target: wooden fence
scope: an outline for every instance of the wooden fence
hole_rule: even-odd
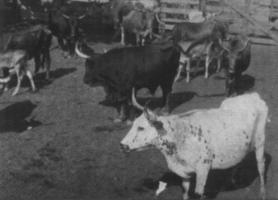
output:
[[[203,12],[214,12],[216,7],[219,8],[219,7],[221,0],[161,0],[160,3],[160,17],[161,21],[165,22],[166,26],[165,27],[161,27],[161,29],[171,30],[173,28],[174,24],[183,22],[188,21],[189,18],[188,15],[191,11],[196,10],[200,10]]]

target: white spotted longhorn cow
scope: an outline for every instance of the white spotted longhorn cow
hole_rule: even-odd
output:
[[[264,154],[265,138],[265,128],[268,117],[268,107],[257,93],[246,94],[235,97],[225,99],[221,104],[219,108],[195,110],[180,114],[165,116],[158,116],[153,112],[143,107],[137,103],[133,91],[132,102],[137,108],[144,109],[142,114],[135,120],[129,132],[121,141],[121,148],[126,152],[143,150],[152,147],[156,148],[161,151],[165,158],[169,169],[184,179],[182,185],[184,189],[183,200],[189,199],[188,193],[190,182],[189,183],[190,174],[196,173],[196,182],[195,193],[203,197],[205,185],[206,185],[208,174],[211,169],[226,169],[236,165],[243,160],[248,153],[254,150],[255,151],[260,181],[260,191],[263,199],[265,199],[265,184],[264,180],[265,162]]]

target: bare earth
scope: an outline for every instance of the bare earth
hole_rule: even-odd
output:
[[[133,153],[127,156],[120,151],[119,143],[130,128],[125,123],[116,124],[111,121],[117,114],[114,108],[100,105],[99,102],[103,100],[105,95],[102,88],[93,89],[83,83],[84,67],[84,60],[80,58],[62,59],[61,51],[56,49],[52,53],[52,82],[43,81],[44,74],[38,74],[35,81],[40,91],[31,94],[28,80],[17,96],[13,97],[11,95],[13,89],[3,94],[0,99],[0,200],[93,200],[104,199],[125,200],[146,200],[155,199],[154,193],[156,187],[155,182],[168,171],[163,157],[158,151],[154,150]],[[256,91],[266,100],[270,108],[271,122],[267,124],[266,133],[266,154],[268,166],[267,177],[267,199],[278,199],[278,144],[278,112],[277,108],[278,102],[278,48],[273,46],[266,46],[252,45],[252,61],[249,69],[244,77],[243,84],[248,89]],[[207,81],[200,75],[187,84],[183,81],[174,85],[172,100],[173,114],[197,108],[210,108],[218,106],[224,98],[224,86],[223,73],[212,75]],[[241,166],[236,175],[236,179],[233,184],[225,171],[216,172],[210,176],[207,192],[219,192],[216,196],[216,200],[231,199],[259,199],[259,182],[256,172],[256,165],[252,157]],[[182,191],[178,180],[170,175],[171,186],[157,198],[161,200],[182,200]],[[160,97],[160,90],[155,96]],[[218,185],[218,189],[214,189]]]

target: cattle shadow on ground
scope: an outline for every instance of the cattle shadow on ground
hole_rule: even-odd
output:
[[[242,162],[235,166],[228,169],[222,170],[211,170],[208,177],[205,189],[205,195],[209,198],[215,198],[219,192],[224,191],[231,191],[236,190],[250,186],[256,178],[258,178],[257,164],[256,162],[255,153],[249,153],[246,157]],[[150,178],[143,179],[142,183],[142,187],[152,190],[156,190],[160,181],[167,183],[167,187],[176,186],[181,186],[182,182],[181,178],[175,174],[171,172],[166,172],[158,180],[154,180]],[[265,153],[265,178],[267,181],[267,172],[272,159],[271,154]],[[194,174],[190,180],[191,184],[190,185],[189,195],[194,197],[194,191],[196,183],[196,178]]]
[[[190,91],[186,91],[188,92],[182,92],[172,93],[170,98],[169,107],[170,112],[174,110],[175,108],[184,103],[190,101],[193,97],[197,95],[197,93]]]
[[[179,92],[177,93],[172,93],[170,97],[169,108],[169,112],[171,113],[175,108],[184,103],[191,100],[196,94],[195,92]],[[162,111],[163,102],[162,97],[144,97],[140,96],[142,97],[137,97],[137,100],[140,105],[147,106],[150,110],[154,111],[159,115],[164,113],[160,112]],[[120,105],[119,103],[112,100],[111,100],[108,95],[103,101],[99,102],[99,104],[110,107],[113,107],[120,111]],[[130,105],[128,108],[128,119],[133,120],[141,114],[142,112],[139,110]]]
[[[50,71],[50,80],[46,80],[45,77],[45,72],[39,73],[34,77],[35,85],[36,83],[37,88],[44,88],[44,87],[49,85],[55,80],[62,77],[67,75],[76,71],[76,68],[59,68],[53,71]]]
[[[28,100],[27,101],[23,101],[21,102],[15,103],[7,107],[2,110],[0,110],[0,133],[11,132],[15,132],[19,133],[24,131],[29,127],[36,127],[41,125],[43,123],[32,118],[30,120],[26,120],[26,118],[30,116],[33,111],[37,106],[37,105]]]
[[[39,89],[43,88],[49,85],[53,82],[53,80],[57,79],[74,72],[76,71],[76,68],[60,68],[53,71],[50,71],[50,80],[46,80],[45,77],[45,72],[39,72],[38,74],[34,75],[34,78],[35,86]],[[27,87],[31,88],[30,82],[28,78],[25,76],[22,82],[21,87]],[[17,80],[16,76],[13,76],[10,82],[9,83],[9,88],[12,88],[16,86]]]

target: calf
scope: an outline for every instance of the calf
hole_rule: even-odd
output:
[[[84,82],[92,86],[101,85],[105,87],[108,92],[113,94],[116,98],[116,102],[120,103],[121,111],[120,120],[126,119],[126,109],[130,101],[131,90],[134,86],[136,90],[143,88],[148,88],[153,94],[160,85],[163,93],[163,105],[166,112],[169,110],[168,103],[170,94],[172,90],[172,85],[177,72],[179,56],[180,56],[178,49],[173,46],[172,43],[165,44],[149,45],[138,47],[128,47],[113,49],[102,55],[98,55],[92,52],[88,55],[80,51],[80,47],[76,46],[76,54],[87,59],[85,64],[86,68],[84,79]]]
[[[217,72],[219,72],[221,67],[221,63],[223,54],[223,50],[220,45],[218,41],[212,41],[211,42],[209,38],[204,38],[204,39],[196,41],[197,42],[179,42],[178,45],[180,48],[181,54],[179,63],[179,68],[175,81],[177,81],[181,80],[181,73],[183,70],[185,65],[186,67],[186,82],[189,82],[190,80],[191,65],[191,61],[195,60],[197,61],[197,65],[199,68],[199,64],[205,57],[205,73],[204,77],[208,79],[209,73],[209,67],[211,63],[214,59],[217,59]]]
[[[196,48],[199,49],[197,54],[192,57],[200,57],[201,53],[206,55],[205,70],[206,68],[205,78],[208,78],[208,67],[211,60],[211,56],[213,51],[212,47],[216,44],[218,40],[222,40],[226,38],[228,27],[225,23],[211,19],[202,22],[194,23],[190,22],[186,22],[180,23],[175,25],[171,33],[171,36],[167,39],[173,39],[174,44],[178,45],[187,43],[182,49],[183,54],[181,58],[180,69],[182,69],[183,65],[187,64],[187,82],[189,82],[189,74],[191,58],[194,53],[189,51],[195,51],[196,53]],[[165,23],[160,20],[156,14],[156,18],[159,24],[165,25]],[[176,80],[180,79],[179,73]]]
[[[263,199],[265,199],[265,185],[264,181],[265,161],[264,156],[265,134],[265,128],[268,115],[268,108],[266,104],[257,93],[252,93],[226,99],[222,102],[219,108],[211,109],[194,110],[186,113],[166,116],[158,116],[154,113],[144,108],[143,114],[134,121],[130,130],[120,143],[123,150],[127,152],[134,150],[137,151],[149,148],[154,147],[161,151],[166,159],[169,169],[184,179],[182,185],[184,189],[183,200],[188,199],[189,182],[190,174],[196,173],[196,184],[195,193],[203,197],[205,187],[209,171],[212,169],[224,169],[232,167],[242,161],[250,151],[255,150],[260,181],[260,191]],[[133,96],[133,104],[143,109],[135,100]]]
[[[226,95],[229,96],[233,94],[234,93],[238,93],[238,85],[241,79],[242,73],[247,70],[249,66],[251,57],[251,46],[248,37],[241,35],[237,35],[233,37],[232,36],[229,40],[221,42],[221,45],[225,51],[225,55],[224,56],[228,61],[228,66],[225,67],[226,71]]]
[[[13,96],[17,94],[21,85],[22,80],[24,75],[25,75],[29,78],[31,85],[33,91],[37,90],[36,89],[33,79],[32,73],[28,67],[27,62],[27,52],[22,50],[16,50],[14,51],[10,51],[3,53],[0,54],[0,69],[4,70],[2,69],[8,68],[9,72],[9,76],[5,78],[0,78],[0,83],[2,84],[6,84],[10,81],[11,77],[12,74],[15,73],[17,77],[17,85],[13,93],[12,94]]]
[[[41,67],[45,67],[46,69],[46,79],[49,79],[50,67],[50,48],[51,44],[52,36],[51,32],[46,28],[44,26],[38,25],[27,29],[19,33],[12,35],[6,45],[5,50],[11,50],[9,51],[21,49],[22,50],[26,50],[28,59],[34,59],[35,63],[35,73],[37,73]]]

